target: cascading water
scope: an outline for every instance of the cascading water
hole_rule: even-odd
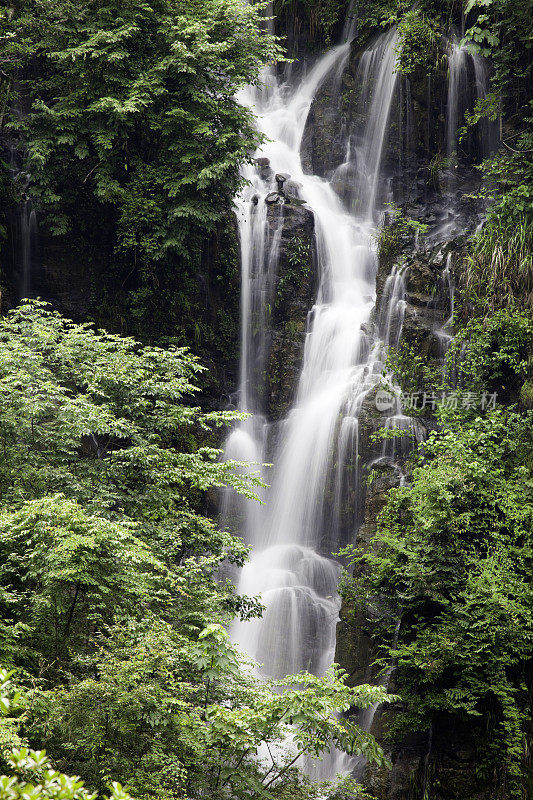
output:
[[[22,298],[27,298],[31,296],[32,290],[32,282],[33,264],[36,245],[37,233],[37,221],[36,214],[30,199],[27,199],[23,204],[20,215],[21,243],[20,293]]]
[[[376,200],[379,189],[380,173],[379,169],[393,93],[398,82],[394,67],[396,59],[396,33],[394,29],[381,37],[361,55],[356,71],[355,84],[361,89],[356,116],[366,118],[367,122],[363,129],[347,134],[345,160],[336,170],[331,180],[335,189],[344,184],[342,194],[346,203],[357,218],[372,218],[376,209]]]
[[[24,198],[20,203],[16,219],[18,262],[18,269],[16,270],[19,299],[28,298],[34,296],[36,274],[38,270],[38,228],[36,212],[32,202],[27,193],[31,178],[30,174],[21,169],[18,160],[16,148],[12,146],[9,151],[8,167],[12,179]]]
[[[453,327],[455,308],[455,285],[451,267],[452,257],[451,253],[447,254],[445,267],[440,278],[441,287],[441,291],[444,296],[443,306],[448,310],[448,316],[442,326],[435,331],[440,347],[440,356],[444,360],[449,347],[453,338]]]
[[[456,158],[458,121],[464,113],[464,107],[461,107],[468,95],[468,76],[467,67],[469,54],[466,47],[462,47],[454,40],[451,44],[448,60],[448,89],[447,112],[447,155],[449,159]]]
[[[461,209],[463,202],[464,191],[459,191],[460,182],[464,188],[464,179],[472,164],[480,162],[496,150],[499,138],[497,121],[484,116],[471,128],[459,133],[466,123],[466,112],[473,112],[477,101],[483,105],[489,95],[490,78],[487,61],[468,44],[462,44],[454,32],[450,39],[448,49],[448,76],[446,110],[446,143],[447,169],[445,185],[447,200],[441,217],[442,223],[429,235],[434,242],[443,242],[450,239],[460,230],[465,228],[467,221]]]
[[[357,0],[351,0],[346,17],[342,35],[342,40],[345,42],[350,42],[355,38],[357,31]]]
[[[380,330],[382,334],[383,340],[386,346],[397,346],[399,342],[404,318],[405,304],[404,298],[406,286],[406,270],[400,265],[394,265],[390,275],[387,278],[383,290],[382,300],[379,318]]]
[[[447,156],[451,160],[452,176],[460,144],[458,140],[458,129],[464,122],[465,110],[472,110],[476,101],[484,102],[489,92],[489,72],[485,59],[468,45],[461,45],[456,38],[451,40],[448,61],[447,137]],[[497,123],[489,118],[484,118],[478,123],[479,129],[477,140],[474,144],[478,151],[477,155],[480,159],[485,158],[497,147],[498,140]],[[468,147],[468,138],[462,146]]]
[[[382,35],[360,60],[365,79],[366,126],[363,133],[353,137],[356,187],[349,212],[329,182],[303,171],[299,152],[307,117],[315,94],[326,77],[341,73],[349,53],[348,41],[325,54],[294,90],[278,84],[272,71],[265,76],[266,87],[248,90],[240,99],[256,112],[259,130],[270,139],[255,155],[255,164],[245,168],[249,184],[237,200],[242,258],[242,338],[240,408],[254,415],[231,433],[226,448],[227,457],[260,463],[265,459],[266,425],[262,408],[259,376],[265,371],[269,324],[263,308],[270,302],[275,283],[284,210],[282,184],[290,185],[313,212],[319,281],[316,302],[309,315],[301,373],[294,406],[281,425],[273,446],[273,467],[263,508],[246,500],[238,506],[227,494],[223,511],[225,523],[236,513],[246,540],[253,545],[251,560],[242,570],[239,592],[261,595],[265,610],[261,619],[234,624],[233,637],[269,676],[282,676],[305,669],[320,675],[333,662],[339,605],[336,587],[340,567],[330,556],[341,544],[340,516],[348,480],[357,505],[359,492],[358,417],[368,392],[378,383],[383,367],[383,339],[391,339],[391,328],[401,312],[403,283],[400,275],[387,300],[381,336],[368,334],[374,301],[376,260],[373,227],[380,191],[380,164],[396,77],[394,72],[396,32],[392,30]],[[339,767],[333,758],[316,775],[329,778]],[[357,465],[350,478],[342,466],[349,461]],[[357,508],[353,509],[352,537],[357,524]],[[327,488],[332,484],[332,500],[326,501]]]

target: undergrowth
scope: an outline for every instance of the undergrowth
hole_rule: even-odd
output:
[[[465,310],[474,308],[485,316],[499,308],[517,305],[528,309],[533,303],[533,222],[523,217],[518,221],[494,217],[477,236],[471,254],[467,257],[463,279],[465,296]]]

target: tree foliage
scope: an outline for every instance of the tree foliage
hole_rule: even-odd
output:
[[[424,14],[419,9],[410,10],[402,16],[398,24],[398,35],[397,56],[395,70],[400,76],[410,76],[417,72],[426,74],[437,69],[442,62],[443,58],[438,27],[438,21]]]
[[[477,753],[476,768],[479,779],[489,779],[497,796],[522,798],[525,765],[524,758],[528,713],[527,672],[533,639],[533,594],[530,580],[533,524],[533,444],[531,418],[498,409],[482,418],[450,411],[442,419],[443,431],[431,434],[424,446],[424,461],[414,468],[410,485],[391,490],[370,552],[352,551],[352,559],[362,573],[345,591],[358,603],[367,606],[378,598],[386,613],[377,621],[373,615],[373,632],[382,642],[385,667],[393,657],[396,667],[395,681],[405,706],[394,721],[395,731],[424,730],[456,720],[470,725]],[[396,643],[392,634],[400,620]]]
[[[235,299],[237,247],[233,218],[233,198],[241,183],[239,168],[252,154],[260,141],[251,112],[238,102],[238,92],[245,84],[258,82],[263,65],[281,59],[281,50],[263,25],[264,0],[147,0],[76,3],[68,0],[15,0],[0,8],[0,243],[5,209],[16,209],[10,195],[37,210],[42,247],[61,254],[64,269],[81,282],[86,315],[110,329],[132,333],[151,342],[174,341],[215,352],[227,361],[238,340]],[[19,289],[4,278],[7,296],[17,300]],[[0,256],[8,265],[12,255],[6,245]],[[205,382],[221,380],[221,376],[204,375]],[[50,296],[47,287],[38,286],[38,292]]]
[[[4,749],[2,753],[11,774],[7,775],[0,775],[0,800],[96,800],[98,794],[89,792],[79,778],[66,775],[54,770],[44,751],[34,751],[24,746],[8,750]],[[17,712],[20,705],[20,692],[14,692],[11,681],[12,673],[0,667],[0,732],[7,724],[14,722],[13,713]],[[113,782],[110,795],[103,800],[131,800],[130,796],[123,790],[120,784]]]
[[[252,117],[237,101],[235,94],[244,84],[256,80],[262,65],[279,54],[273,41],[260,27],[260,3],[245,4],[237,0],[208,0],[204,2],[173,0],[77,3],[32,1],[18,4],[12,14],[3,17],[12,50],[19,57],[17,78],[26,79],[31,106],[27,115],[10,123],[13,130],[24,137],[27,168],[33,178],[31,191],[51,229],[61,235],[76,220],[71,206],[82,201],[103,204],[116,223],[116,250],[138,260],[143,269],[149,270],[172,249],[187,259],[191,232],[212,226],[230,204],[238,184],[238,167],[257,143]],[[29,59],[38,64],[38,77],[28,73]]]

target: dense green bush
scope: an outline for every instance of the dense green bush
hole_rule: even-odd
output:
[[[447,354],[448,366],[448,373],[454,376],[465,389],[478,391],[497,392],[500,402],[516,402],[520,388],[533,371],[533,315],[528,311],[520,311],[512,309],[498,309],[492,315],[476,317],[459,330]]]
[[[395,68],[398,73],[403,76],[411,76],[417,73],[428,74],[438,69],[443,57],[443,53],[440,47],[441,39],[438,22],[429,18],[418,9],[414,9],[409,11],[403,16],[398,24],[398,34],[397,57]]]
[[[476,751],[476,769],[481,785],[488,782],[496,797],[523,798],[527,768],[526,726],[531,712],[527,683],[528,667],[533,639],[533,591],[530,580],[533,525],[533,419],[498,409],[483,417],[462,419],[457,412],[448,412],[441,432],[431,434],[424,446],[424,460],[414,469],[410,485],[391,490],[370,551],[351,550],[352,563],[358,566],[358,580],[346,580],[345,594],[358,607],[373,609],[371,631],[383,650],[383,668],[388,668],[392,657],[396,666],[394,682],[402,696],[402,708],[393,715],[392,728],[396,735],[442,725],[454,720],[468,724]]]
[[[210,357],[233,362],[237,345],[235,288],[238,284],[233,198],[241,183],[239,169],[259,143],[252,114],[237,101],[242,86],[258,81],[262,66],[281,57],[279,48],[265,30],[262,19],[264,2],[246,4],[238,0],[137,0],[77,3],[70,0],[17,0],[0,9],[0,158],[8,159],[14,147],[18,196],[30,197],[38,214],[42,252],[61,264],[58,280],[67,282],[72,270],[89,296],[82,299],[83,313],[116,331],[133,333],[147,342],[176,341],[208,350]],[[6,247],[0,254],[2,271],[13,257]],[[47,285],[37,287],[38,291],[50,297]],[[0,197],[5,196],[0,176]]]
[[[57,235],[68,231],[77,221],[72,205],[79,207],[82,198],[92,205],[97,204],[116,221],[116,251],[134,260],[141,271],[151,272],[167,252],[174,251],[187,260],[195,257],[190,250],[191,236],[210,227],[225,212],[239,184],[238,168],[258,141],[251,114],[238,103],[235,94],[245,83],[256,80],[263,63],[279,55],[273,40],[260,30],[260,8],[233,0],[158,0],[77,4],[34,0],[18,4],[11,15],[2,16],[3,30],[13,51],[5,56],[8,66],[18,56],[17,79],[25,78],[30,106],[28,115],[11,120],[11,130],[24,137],[26,165],[32,177],[31,193],[39,205],[43,220]],[[28,72],[31,61],[39,65],[37,74]]]
[[[505,306],[531,307],[533,300],[533,220],[528,220],[526,214],[520,214],[514,219],[502,209],[493,212],[490,220],[474,241],[472,252],[468,256],[462,279],[465,311],[487,314]],[[505,205],[515,209],[512,191],[505,199]]]

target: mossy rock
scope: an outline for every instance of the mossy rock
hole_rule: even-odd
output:
[[[267,359],[267,372],[265,392],[265,406],[271,420],[278,420],[287,413],[295,397],[303,356],[308,312],[314,301],[318,285],[314,216],[310,209],[300,205],[287,204],[282,207],[282,227],[277,273],[274,289],[271,320],[269,353]],[[268,213],[269,224],[279,224],[279,208],[272,207]]]
[[[520,392],[520,404],[522,408],[527,409],[533,409],[533,380],[527,380],[522,386]]]

